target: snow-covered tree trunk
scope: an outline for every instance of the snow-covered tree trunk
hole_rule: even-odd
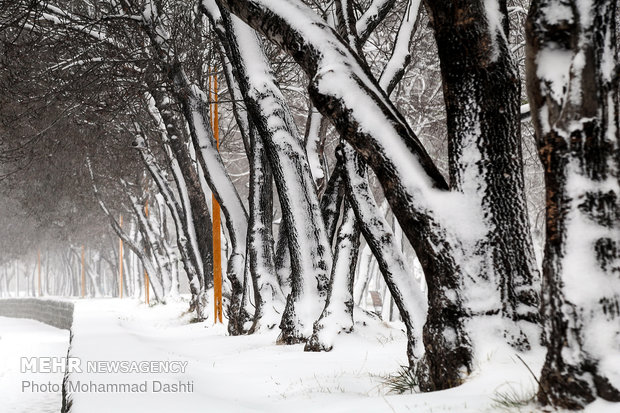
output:
[[[463,326],[469,316],[458,293],[462,287],[463,273],[469,271],[458,262],[462,256],[461,236],[468,235],[450,219],[456,216],[474,226],[482,224],[478,215],[463,207],[463,198],[459,195],[447,192],[448,185],[410,127],[351,48],[309,8],[299,0],[283,1],[251,0],[237,1],[219,0],[223,5],[290,54],[311,79],[309,90],[312,101],[320,112],[331,119],[335,127],[373,169],[381,184],[392,209],[419,258],[424,270],[429,288],[429,316],[424,335],[427,350],[421,373],[424,391],[455,386],[461,382],[463,374],[471,370],[471,348]],[[459,211],[447,210],[458,207]]]
[[[169,131],[152,95],[147,94],[146,98],[149,113],[160,132],[160,141],[166,161],[177,190],[175,195],[164,178],[164,170],[160,166],[147,145],[146,135],[137,134],[136,139],[136,148],[140,150],[143,159],[160,192],[166,201],[173,217],[177,234],[177,243],[188,279],[191,294],[190,311],[196,311],[197,320],[205,317],[204,312],[207,301],[206,291],[208,286],[207,279],[212,273],[206,274],[196,231],[196,226],[199,222],[194,221],[195,216],[190,195],[189,187],[202,191],[203,187],[197,174],[185,176],[177,158],[177,153],[171,149],[171,141],[175,136],[169,135]],[[189,152],[184,152],[183,158],[189,157]],[[199,208],[206,206],[206,200],[204,206],[200,203]],[[212,224],[209,217],[208,225]],[[188,186],[188,180],[193,183]],[[199,179],[198,184],[193,180]],[[194,202],[201,202],[195,198]]]
[[[368,7],[356,22],[356,32],[358,33],[360,45],[363,45],[374,30],[385,18],[394,5],[397,0],[372,0]]]
[[[271,171],[262,141],[256,130],[250,125],[250,222],[248,238],[248,254],[253,285],[255,312],[250,332],[257,331],[260,327],[272,328],[277,325],[281,317],[284,306],[285,299],[280,288],[275,272],[272,224],[272,181]]]
[[[350,145],[344,142],[337,156],[339,166],[344,165],[344,173],[347,183],[347,195],[359,220],[364,232],[366,240],[375,255],[386,284],[385,294],[388,289],[397,299],[402,318],[407,328],[408,341],[407,352],[410,366],[414,369],[423,352],[421,342],[422,328],[426,319],[427,307],[426,297],[422,293],[420,286],[414,279],[412,272],[407,265],[390,227],[380,212],[383,208],[378,208],[368,182],[365,163]],[[391,55],[379,79],[379,84],[388,96],[400,80],[410,59],[409,50],[410,42],[415,29],[420,1],[409,2],[401,22]],[[347,0],[337,0],[335,4],[337,20],[337,29],[341,36],[346,39],[352,49],[357,50],[358,55],[362,55],[354,17],[352,2]]]
[[[543,269],[542,307],[547,355],[541,374],[538,398],[542,404],[571,409],[580,409],[597,397],[612,401],[620,401],[620,380],[617,361],[620,353],[620,185],[619,70],[617,52],[617,2],[613,0],[571,1],[549,0],[534,0],[526,23],[527,45],[526,64],[529,99],[541,159],[545,169],[546,197],[546,239]]]
[[[418,281],[414,277],[398,244],[387,221],[378,213],[379,209],[376,203],[368,181],[365,163],[349,144],[344,144],[340,156],[344,159],[345,169],[346,191],[366,241],[376,259],[387,286],[399,310],[407,331],[408,341],[407,352],[409,363],[412,368],[416,367],[424,351],[423,347],[420,341],[427,314],[427,299],[423,293]],[[463,335],[462,328],[457,319],[455,324],[444,324],[456,330],[459,337]],[[428,323],[429,328],[435,327],[434,323],[446,323],[441,320],[435,320],[431,314]],[[454,294],[458,296],[459,292],[455,289]]]
[[[325,141],[327,128],[327,120],[312,106],[310,106],[306,125],[306,129],[304,137],[306,152],[314,180],[317,188],[317,192],[321,193],[324,188],[326,181],[325,177],[326,167],[324,152]]]
[[[463,192],[482,211],[485,233],[471,248],[471,257],[483,257],[480,261],[470,263],[477,273],[470,290],[483,292],[487,299],[483,308],[472,296],[471,313],[492,313],[501,311],[506,318],[515,322],[521,320],[536,321],[538,297],[534,284],[539,278],[534,256],[525,197],[520,126],[520,80],[516,64],[511,55],[508,43],[508,17],[505,0],[475,1],[436,0],[425,2],[434,31],[440,60],[447,117],[450,179],[451,189]],[[507,330],[514,344],[527,346],[527,337],[518,329],[508,326]],[[488,301],[489,294],[495,294],[498,298]]]
[[[333,244],[334,237],[336,233],[338,222],[340,217],[341,207],[343,202],[345,189],[344,186],[344,167],[341,159],[337,159],[337,161],[333,171],[326,185],[322,196],[321,197],[321,209],[323,220],[325,224],[327,234],[330,245]]]
[[[291,260],[291,289],[280,325],[281,331],[279,342],[291,344],[306,340],[312,333],[313,322],[319,317],[325,299],[331,266],[331,251],[320,212],[319,202],[304,147],[289,109],[278,87],[257,34],[236,17],[225,12],[220,16],[213,4],[203,1],[204,9],[217,24],[223,24],[226,32],[225,45],[252,121],[256,127],[263,142],[272,170],[286,224],[288,244]]]
[[[154,266],[150,254],[145,249],[135,242],[132,236],[134,232],[134,226],[132,225],[129,232],[124,231],[114,216],[109,210],[105,204],[95,182],[95,179],[90,164],[88,167],[92,183],[93,191],[99,206],[103,213],[108,217],[111,226],[115,233],[123,240],[125,245],[140,259],[147,273],[154,275],[158,274],[161,270],[162,266],[157,259]],[[131,205],[140,222],[139,226],[144,234],[148,234],[146,227],[146,219],[142,214],[142,204],[137,202],[133,197]],[[155,279],[151,279],[151,284],[156,301],[162,302],[163,290],[160,283]],[[135,277],[135,270],[133,274],[136,279],[135,281],[137,284],[142,277]],[[147,236],[149,237],[153,234]]]
[[[194,242],[197,247],[202,263],[201,285],[203,290],[212,283],[213,266],[212,245],[212,224],[206,197],[203,191],[199,176],[190,155],[188,146],[189,142],[184,142],[185,133],[180,125],[181,123],[171,107],[171,102],[157,86],[153,85],[150,92],[167,131],[168,139],[167,143],[175,159],[175,164],[179,167],[183,180],[183,184],[180,188],[184,188],[186,193],[181,196],[187,196],[189,211],[186,211],[187,216],[191,218],[193,230],[189,235],[194,237]]]
[[[146,139],[141,136],[136,136],[136,143],[137,147],[140,151],[141,156],[162,197],[162,201],[170,212],[175,229],[177,246],[188,280],[192,301],[197,312],[198,317],[201,318],[203,313],[199,303],[200,285],[199,276],[200,272],[197,260],[197,256],[190,241],[185,213],[177,196],[169,185],[164,172],[146,144]],[[169,293],[174,296],[178,295],[178,273],[175,269],[171,275],[170,289]],[[177,193],[183,193],[181,188]]]
[[[330,351],[333,347],[333,342],[336,335],[342,332],[350,333],[353,329],[353,309],[354,305],[353,290],[353,284],[360,240],[360,232],[356,217],[349,201],[345,201],[344,206],[343,218],[339,228],[337,236],[331,277],[325,307],[319,319],[315,322],[313,334],[306,344],[304,351]]]
[[[248,226],[247,249],[247,254],[252,282],[255,309],[253,317],[253,323],[247,333],[252,333],[262,328],[272,328],[277,325],[281,317],[286,297],[278,279],[275,266],[273,227],[273,179],[270,167],[262,141],[257,131],[250,121],[248,113],[243,102],[243,96],[233,73],[233,68],[225,53],[226,49],[222,46],[222,59],[224,63],[224,72],[229,89],[233,97],[233,112],[238,125],[250,164],[250,218]],[[220,34],[225,36],[224,32],[220,30]]]
[[[244,332],[243,325],[247,317],[242,309],[241,298],[243,294],[244,264],[246,260],[246,240],[248,224],[247,212],[233,183],[225,168],[217,147],[209,119],[207,96],[195,85],[191,85],[179,63],[175,63],[169,70],[169,75],[173,81],[176,99],[180,102],[190,133],[196,153],[196,157],[206,180],[224,214],[231,250],[228,258],[227,275],[231,285],[231,295],[228,308],[229,330],[232,334],[240,334]]]
[[[8,269],[8,265],[4,264],[3,282],[3,286],[2,297],[4,297],[8,296],[9,292],[9,282]]]
[[[144,214],[144,202],[132,195],[129,195],[131,206],[137,219],[139,231],[141,235],[143,248],[142,261],[149,276],[149,283],[156,301],[163,302],[164,290],[159,280],[163,278],[164,274],[169,266],[169,262],[164,256],[164,252],[162,249],[161,240],[154,232],[149,220]]]
[[[209,119],[208,98],[196,85],[191,84],[174,49],[169,44],[170,35],[165,19],[163,4],[156,2],[147,2],[142,14],[140,26],[151,40],[162,74],[167,77],[172,94],[180,104],[192,141],[195,154],[203,176],[218,202],[224,214],[231,248],[228,255],[227,274],[231,287],[228,313],[229,323],[229,331],[233,334],[243,333],[246,316],[241,305],[241,298],[243,294],[243,285],[246,242],[248,219],[244,206],[225,168],[217,147]],[[196,234],[200,239],[202,230],[197,230]]]
[[[102,296],[99,280],[102,276],[96,270],[91,267],[93,266],[88,265],[86,272],[90,280],[89,285],[92,290],[91,296],[96,298]]]

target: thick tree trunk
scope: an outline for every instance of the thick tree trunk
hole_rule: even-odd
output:
[[[598,397],[612,401],[620,401],[620,390],[617,372],[617,362],[620,352],[620,208],[620,131],[618,119],[619,92],[617,46],[616,42],[617,2],[613,0],[595,0],[588,2],[549,0],[534,0],[526,23],[527,47],[526,62],[529,98],[539,146],[539,153],[545,169],[546,197],[546,240],[543,270],[542,316],[545,323],[545,340],[547,355],[541,374],[538,398],[541,403],[567,409],[580,409]]]
[[[467,293],[471,312],[475,314],[501,312],[509,320],[537,321],[538,296],[534,286],[539,277],[534,257],[525,197],[520,126],[520,81],[518,71],[508,46],[508,19],[505,0],[491,2],[479,0],[426,0],[426,5],[434,31],[440,59],[447,118],[450,174],[450,185],[452,189],[463,192],[483,214],[485,234],[472,245],[471,257],[483,257],[477,262],[471,262],[472,266],[478,267],[473,284]],[[507,331],[513,344],[528,346],[527,337],[519,330],[508,326]],[[474,296],[478,290],[483,296]]]

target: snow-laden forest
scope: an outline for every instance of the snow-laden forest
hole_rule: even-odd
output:
[[[513,409],[598,409],[620,400],[620,69],[617,40],[620,18],[616,0],[41,0],[0,0],[0,297],[52,297],[93,303],[76,306],[75,315],[119,298],[146,324],[167,323],[175,310],[186,314],[173,322],[179,351],[197,363],[209,364],[181,338],[225,351],[235,336],[248,336],[233,369],[248,377],[263,378],[264,364],[280,358],[282,351],[242,352],[271,344],[317,354],[314,362],[300,362],[300,370],[309,375],[342,357],[352,363],[365,351],[377,351],[365,376],[384,374],[386,393],[414,393],[394,402],[429,400],[434,406],[448,388],[460,395],[506,382],[514,373],[503,374],[491,354],[521,360],[508,369],[524,369],[533,389],[496,395],[492,406]],[[73,351],[90,352],[87,329],[72,331]],[[391,336],[389,351],[370,340]],[[119,340],[131,329],[110,328]],[[160,341],[156,327],[145,336]],[[74,400],[88,412],[88,400]],[[243,403],[266,403],[248,396]],[[205,335],[195,325],[211,329]]]

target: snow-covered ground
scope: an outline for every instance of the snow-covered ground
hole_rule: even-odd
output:
[[[188,305],[184,302],[148,307],[134,300],[100,299],[77,301],[74,317],[72,355],[81,359],[82,373],[70,373],[71,384],[146,384],[146,392],[72,392],[73,413],[120,412],[317,412],[493,412],[504,410],[495,400],[501,394],[532,394],[536,381],[509,347],[488,341],[478,354],[479,363],[474,373],[463,385],[451,390],[425,394],[390,394],[384,377],[397,371],[405,361],[405,335],[398,324],[389,325],[357,311],[355,319],[360,320],[354,333],[337,337],[334,350],[328,353],[303,353],[302,345],[288,346],[274,345],[278,331],[239,337],[227,336],[223,326],[213,326],[212,321],[190,324],[191,315],[183,314]],[[67,333],[35,322],[0,318],[2,325],[2,365],[0,398],[11,397],[9,404],[19,402],[21,409],[7,411],[49,411],[44,409],[29,410],[26,405],[48,398],[19,394],[15,383],[24,379],[15,370],[19,355],[64,353],[62,341],[67,339]],[[88,361],[187,362],[185,373],[96,373],[85,368]],[[521,357],[535,373],[540,371],[544,352],[538,348]],[[153,392],[156,381],[165,384],[186,384],[185,392]],[[602,401],[589,406],[589,412],[617,412],[617,406]],[[521,407],[522,412],[537,411],[531,406]],[[40,377],[47,382],[51,376]],[[61,377],[54,377],[60,383]]]
[[[60,385],[63,377],[63,373],[21,373],[21,358],[26,357],[66,357],[69,338],[69,332],[32,320],[0,317],[0,411],[4,413],[13,413],[32,412],[42,413],[59,412],[61,407],[61,393],[58,391],[34,393],[27,391],[22,391],[22,381],[32,381],[46,384],[49,382]]]

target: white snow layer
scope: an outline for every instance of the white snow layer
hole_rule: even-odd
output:
[[[406,338],[401,324],[382,322],[356,310],[355,318],[358,322],[352,334],[337,335],[334,350],[328,353],[303,353],[303,345],[287,346],[274,345],[277,330],[249,336],[227,337],[225,325],[212,326],[212,313],[205,323],[187,324],[192,315],[184,314],[187,302],[148,307],[135,300],[100,299],[78,301],[76,305],[71,356],[80,358],[82,364],[91,361],[174,361],[187,362],[185,373],[70,373],[70,381],[86,383],[140,383],[158,381],[169,384],[192,383],[194,391],[170,393],[111,393],[75,392],[71,394],[74,413],[206,412],[314,412],[318,410],[332,413],[357,412],[497,412],[500,408],[493,400],[499,393],[513,391],[531,395],[536,383],[515,352],[501,340],[492,329],[502,329],[501,324],[487,320],[483,326],[472,326],[485,346],[480,346],[474,373],[460,387],[435,393],[391,395],[383,381],[384,376],[396,372],[400,365],[406,364]],[[21,394],[21,380],[62,382],[62,375],[25,376],[17,373],[20,356],[65,356],[68,333],[28,320],[14,320],[0,317],[0,394],[3,412],[46,411],[47,399],[55,403],[54,411],[58,411],[59,394]],[[544,350],[536,346],[533,351],[519,355],[535,373],[539,371],[544,359]],[[586,408],[587,412],[616,412],[614,403],[597,401]],[[538,411],[532,404],[522,411]]]

